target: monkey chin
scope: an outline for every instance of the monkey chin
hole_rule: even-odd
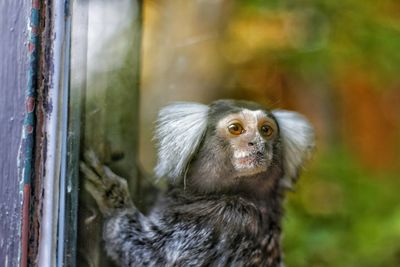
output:
[[[259,158],[251,156],[245,156],[247,157],[234,158],[232,163],[236,172],[236,177],[238,178],[255,176],[257,174],[264,172],[266,172],[269,165],[266,160],[260,160]]]

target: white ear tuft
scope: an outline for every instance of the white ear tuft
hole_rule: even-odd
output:
[[[297,180],[299,173],[299,171],[307,159],[309,159],[315,147],[315,140],[314,129],[307,119],[299,113],[283,110],[274,110],[272,112],[278,122],[280,128],[282,145],[283,147],[283,164],[285,176],[282,182],[284,186],[291,188],[293,182]]]
[[[176,182],[184,176],[188,165],[191,159],[196,152],[201,142],[207,127],[207,119],[209,107],[206,105],[196,103],[184,102],[179,102],[166,106],[160,110],[156,124],[155,134],[155,138],[158,142],[158,162],[155,171],[156,176],[161,177],[166,177]]]

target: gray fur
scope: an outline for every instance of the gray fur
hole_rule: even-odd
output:
[[[190,266],[277,267],[283,267],[281,252],[281,221],[283,210],[282,205],[285,189],[282,185],[282,181],[297,178],[299,170],[313,147],[313,131],[309,123],[299,114],[286,111],[269,111],[254,103],[242,101],[220,100],[208,106],[192,103],[179,103],[171,105],[161,110],[157,123],[156,138],[159,142],[159,161],[156,168],[157,176],[167,177],[170,182],[169,189],[147,216],[140,212],[130,201],[126,183],[100,164],[93,154],[85,157],[86,164],[82,163],[81,170],[86,175],[87,188],[95,198],[106,219],[104,226],[104,237],[107,253],[121,266],[171,266],[182,267]],[[278,122],[279,130],[270,138],[246,139],[246,134],[240,135],[243,139],[223,134],[226,129],[223,119],[230,114],[234,115],[244,109],[260,110],[271,120]],[[238,147],[241,151],[250,152],[252,159],[266,168],[253,174],[238,176],[231,160]],[[259,133],[260,129],[255,126],[253,130],[248,127],[248,133]],[[187,187],[182,183],[183,177],[187,178]]]
[[[285,176],[281,183],[285,186],[291,188],[294,181],[296,181],[299,175],[299,171],[305,162],[305,161],[309,159],[315,146],[315,137],[313,128],[307,119],[299,113],[283,110],[274,110],[272,112],[278,122],[280,129],[283,148],[283,159]]]
[[[196,151],[201,141],[206,129],[207,123],[208,106],[202,104],[185,102],[181,102],[172,104],[163,108],[159,113],[156,125],[155,138],[158,142],[158,162],[155,168],[155,172],[156,176],[169,178],[176,182],[177,179],[182,178],[186,170],[189,161]]]

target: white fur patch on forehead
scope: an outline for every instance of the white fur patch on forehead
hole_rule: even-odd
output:
[[[239,120],[244,123],[248,126],[255,127],[257,127],[259,121],[268,118],[267,114],[262,110],[255,110],[243,109],[239,112],[230,114],[219,121],[218,125],[219,127],[223,127],[231,121],[240,119]]]
[[[179,102],[166,106],[160,110],[156,123],[155,138],[158,142],[158,162],[155,168],[156,177],[166,177],[175,180],[182,178],[191,159],[201,142],[207,127],[207,119],[209,107],[202,104],[186,102]]]
[[[251,121],[257,122],[261,119],[267,118],[268,117],[265,112],[266,111],[260,110],[255,110],[243,109],[240,113],[246,120]]]

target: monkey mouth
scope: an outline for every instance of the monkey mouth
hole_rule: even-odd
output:
[[[260,172],[265,171],[267,167],[267,161],[265,157],[264,153],[260,152],[261,151],[256,151],[256,152],[244,154],[240,155],[240,157],[235,157],[233,161],[233,164],[235,168],[239,173],[250,174],[254,174]]]
[[[257,157],[250,155],[252,156],[240,157],[242,158],[237,158],[237,162],[242,165],[259,165],[262,161],[263,160],[258,157]]]

